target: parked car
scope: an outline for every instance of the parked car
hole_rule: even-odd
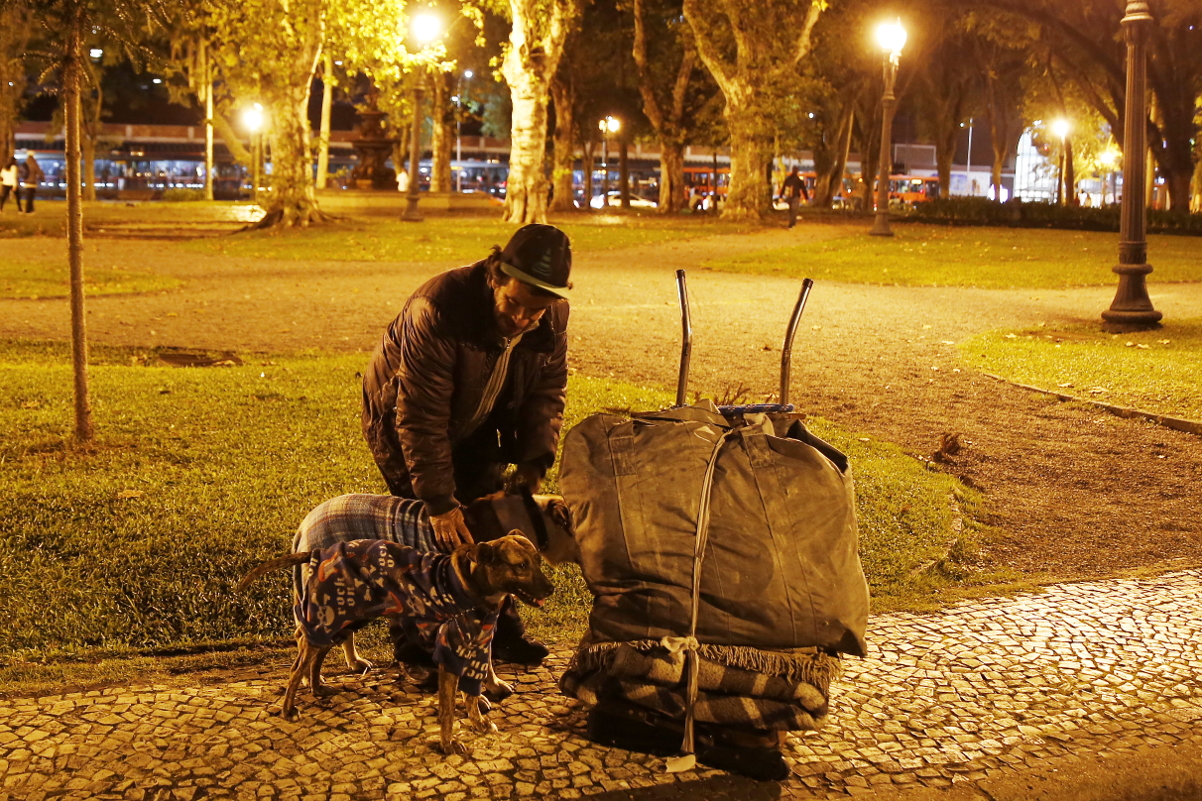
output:
[[[631,208],[655,208],[657,205],[657,201],[637,194],[632,191],[629,195]],[[610,190],[608,193],[609,205],[616,207],[621,207],[621,195],[620,190]],[[593,196],[590,202],[590,206],[595,209],[599,209],[603,207],[601,193]]]

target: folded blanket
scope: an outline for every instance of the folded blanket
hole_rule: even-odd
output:
[[[809,730],[821,727],[827,712],[827,687],[839,668],[838,659],[810,648],[784,652],[701,644],[695,653],[698,661],[697,694],[693,715],[697,721],[760,730]],[[684,719],[686,707],[686,652],[649,641],[633,643],[612,643],[579,651],[561,680],[561,690],[593,706],[606,700],[624,700],[675,719]],[[765,667],[775,668],[775,672],[766,672]]]

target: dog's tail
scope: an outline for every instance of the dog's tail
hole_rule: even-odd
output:
[[[269,572],[302,564],[309,561],[311,556],[310,552],[304,551],[272,559],[257,566],[244,576],[236,587],[237,591],[242,591],[259,577]]]

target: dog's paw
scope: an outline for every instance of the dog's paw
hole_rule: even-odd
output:
[[[299,718],[299,710],[294,706],[287,708],[281,707],[274,710],[274,713],[285,720],[294,721]]]
[[[323,698],[332,696],[337,694],[340,691],[329,685],[322,683],[313,688],[313,695],[316,697]]]
[[[441,745],[443,753],[448,756],[457,755],[466,756],[471,752],[466,745],[456,739],[452,739],[448,741],[443,741]]]
[[[357,675],[364,675],[371,671],[374,667],[374,663],[359,657],[354,663],[349,666],[350,672]]]
[[[495,733],[499,730],[495,723],[482,719],[470,721],[470,725],[479,733],[484,734]]]
[[[495,703],[499,703],[514,694],[515,690],[512,685],[498,678],[493,685],[484,687],[484,696],[489,701]]]

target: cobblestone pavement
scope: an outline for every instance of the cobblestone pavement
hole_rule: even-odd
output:
[[[561,798],[722,797],[715,789],[728,780],[712,769],[665,775],[662,759],[593,745],[583,738],[584,710],[557,693],[555,682],[571,652],[560,648],[543,668],[505,675],[520,690],[491,715],[500,731],[469,738],[472,756],[444,758],[433,748],[437,730],[435,701],[383,669],[362,679],[334,674],[330,682],[347,690],[320,703],[302,694],[300,719],[291,723],[269,713],[283,684],[285,664],[229,672],[226,681],[181,687],[125,687],[3,702],[0,713],[0,801],[59,799],[324,799],[330,801],[377,799]],[[844,796],[870,793],[882,787],[941,787],[999,779],[1077,755],[1121,755],[1159,746],[1202,743],[1202,652],[1202,569],[1148,577],[1057,585],[1040,594],[971,602],[930,615],[890,614],[871,619],[869,657],[847,660],[844,677],[832,689],[832,717],[824,730],[793,737],[786,748],[795,776],[779,787],[734,782],[731,798]]]

